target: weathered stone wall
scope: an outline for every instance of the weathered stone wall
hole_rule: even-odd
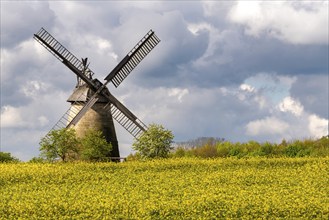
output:
[[[110,111],[105,111],[103,107],[107,104],[98,102],[94,104],[92,108],[87,111],[86,113],[74,127],[78,136],[79,137],[83,137],[89,129],[101,130],[107,141],[111,143],[112,145],[112,149],[111,156],[114,157],[119,157],[120,155],[119,154],[118,143],[113,122],[113,119],[111,114]],[[77,108],[81,110],[82,106],[72,105],[71,108]],[[70,112],[70,116],[71,116],[75,113],[71,112]]]

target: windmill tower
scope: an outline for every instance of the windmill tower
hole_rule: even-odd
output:
[[[112,145],[111,158],[120,158],[118,143],[112,116],[110,111],[104,110],[108,100],[100,96],[96,102],[74,126],[78,137],[82,137],[85,135],[92,129],[102,132],[107,142],[111,143]],[[82,109],[83,105],[87,103],[90,98],[94,93],[84,81],[79,77],[77,77],[77,82],[76,86],[67,101],[71,103],[69,114],[70,118],[74,118],[77,114],[77,110]],[[82,59],[83,68],[82,73],[86,76],[92,79],[92,78],[88,69],[87,58]]]
[[[114,119],[132,135],[138,139],[141,134],[147,129],[147,126],[141,121],[127,108],[112,95],[106,86],[110,81],[117,88],[121,83],[141,61],[160,41],[151,29],[107,76],[103,84],[97,79],[93,79],[94,73],[90,70],[87,58],[80,60],[71,53],[42,27],[33,37],[67,67],[77,75],[77,84],[73,92],[67,101],[71,103],[71,106],[54,126],[51,130],[57,129],[74,127],[78,136],[83,136],[90,129],[101,130],[107,141],[112,144],[112,150],[110,154],[111,158],[118,158],[120,157],[117,139],[113,119]]]

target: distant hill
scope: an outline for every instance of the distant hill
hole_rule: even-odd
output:
[[[211,145],[216,145],[217,143],[224,142],[225,140],[224,138],[214,137],[198,137],[198,138],[186,141],[176,142],[173,145],[174,148],[181,147],[186,149],[190,148],[199,147],[206,145],[206,144]]]

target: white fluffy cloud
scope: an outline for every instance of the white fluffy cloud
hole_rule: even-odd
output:
[[[261,135],[275,135],[279,134],[280,135],[284,134],[289,127],[289,125],[285,122],[275,117],[266,117],[266,118],[249,122],[246,126],[247,131],[246,131],[248,135],[254,136]]]
[[[309,112],[305,111],[301,103],[288,96],[283,99],[275,108],[270,109],[269,115],[262,119],[257,119],[249,122],[246,126],[246,134],[255,137],[259,137],[265,135],[275,141],[279,141],[283,139],[306,138],[319,138],[328,135],[328,125],[329,121],[316,115]]]
[[[183,97],[189,93],[189,90],[184,88],[185,89],[176,88],[172,88],[174,89],[169,90],[168,95],[171,97],[176,97],[179,102],[182,102]]]
[[[254,92],[255,90],[255,88],[250,85],[246,84],[241,84],[239,88],[244,91],[250,92]]]
[[[27,115],[27,114],[26,107],[3,106],[1,109],[1,113],[0,117],[1,119],[0,124],[0,128],[39,128],[44,126],[48,124],[49,121],[47,117],[43,115],[40,116],[36,115]]]
[[[50,86],[45,83],[37,80],[31,80],[33,81],[28,81],[23,85],[21,86],[20,91],[27,97],[35,98],[40,93],[45,93],[49,87]]]
[[[308,127],[311,137],[320,138],[320,137],[325,136],[329,134],[329,121],[326,119],[321,118],[316,115],[313,114],[308,117],[309,122],[309,126]]]
[[[285,97],[281,103],[279,103],[278,107],[280,111],[285,112],[290,112],[295,115],[297,116],[301,116],[303,112],[303,107],[300,102],[299,102],[295,100],[291,97]]]
[[[0,120],[1,126],[1,128],[19,127],[23,127],[27,124],[23,120],[20,109],[16,108],[12,106],[4,106],[2,107],[1,108],[1,117],[0,115],[1,121]]]
[[[328,1],[317,2],[305,1],[296,2],[278,1],[239,1],[232,9],[228,17],[233,22],[246,26],[246,34],[256,37],[263,35],[279,39],[286,42],[294,44],[328,44],[328,28],[329,24],[328,17]]]

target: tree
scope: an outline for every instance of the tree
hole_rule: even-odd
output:
[[[56,160],[54,159],[59,158],[63,161],[67,161],[69,159],[75,158],[78,156],[79,150],[79,141],[76,135],[76,133],[74,129],[70,129],[64,128],[62,129],[56,130],[52,130],[48,135],[41,139],[40,146],[41,155],[42,155],[51,161]]]
[[[149,126],[148,130],[143,133],[140,138],[133,143],[133,149],[137,151],[141,154],[142,157],[147,158],[163,157],[167,157],[172,147],[171,145],[174,137],[171,131],[165,129],[162,125],[153,124],[149,125]]]
[[[1,152],[0,153],[0,162],[19,162],[19,160],[11,155],[11,153]]]
[[[81,151],[81,155],[82,159],[92,161],[108,161],[109,159],[111,149],[112,151],[112,147],[111,143],[108,143],[105,138],[102,132],[100,131],[90,129],[86,134],[81,140],[82,149]]]
[[[29,162],[30,163],[43,163],[47,161],[43,158],[41,157],[40,157],[34,157],[30,159]]]

